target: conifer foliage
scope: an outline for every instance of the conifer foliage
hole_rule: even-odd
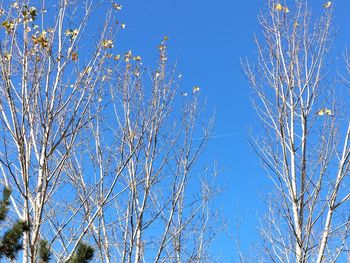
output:
[[[92,260],[94,256],[94,249],[90,246],[87,244],[82,242],[82,243],[79,244],[77,249],[74,255],[70,260],[66,261],[66,263],[86,263]]]
[[[51,254],[49,245],[47,241],[42,239],[41,239],[39,243],[39,253],[40,263],[45,263],[49,262],[51,258]]]
[[[23,232],[28,230],[27,224],[21,221],[16,221],[10,229],[6,231],[0,240],[0,258],[5,257],[10,259],[14,259],[19,251],[22,249],[22,240]],[[2,200],[0,204],[0,222],[3,223],[6,219],[7,214],[9,209],[11,190],[5,187],[3,191],[3,196]]]

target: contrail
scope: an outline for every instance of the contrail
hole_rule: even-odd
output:
[[[215,135],[211,135],[207,137],[210,138],[215,138],[213,139],[217,138],[228,137],[236,135],[239,135],[239,133],[235,132],[230,132],[232,133],[227,133]],[[193,138],[193,140],[201,140],[205,138],[203,137],[195,137],[197,138]]]

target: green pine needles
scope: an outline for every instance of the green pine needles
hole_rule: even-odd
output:
[[[3,193],[3,199],[0,204],[0,221],[4,221],[6,217],[8,211],[9,201],[11,193],[11,190],[7,188],[4,188]]]
[[[10,229],[6,231],[0,239],[0,259],[3,257],[13,260],[15,259],[19,251],[23,249],[22,242],[23,235],[25,231],[29,231],[29,225],[22,221],[16,221]],[[70,260],[66,261],[66,263],[87,263],[93,259],[94,255],[94,249],[86,243],[80,243],[78,246],[76,251]],[[0,202],[0,223],[2,223],[6,220],[9,209],[10,202],[11,190],[5,187],[3,190],[3,196]],[[51,257],[50,247],[47,240],[41,239],[38,244],[39,248],[38,253],[39,263],[47,263],[50,261]]]
[[[39,253],[40,263],[46,263],[50,261],[51,257],[50,247],[49,246],[47,241],[42,239],[39,242]]]
[[[89,245],[84,243],[80,243],[76,251],[73,256],[70,260],[66,261],[66,263],[86,263],[92,260],[94,255],[94,249],[90,246]]]
[[[0,240],[0,258],[6,257],[12,260],[16,257],[17,253],[22,249],[22,239],[24,231],[28,231],[29,229],[28,225],[24,222],[20,221],[16,221],[11,228],[4,233]],[[3,197],[0,203],[0,223],[5,221],[6,219],[9,208],[11,191],[10,189],[5,187],[3,191]]]
[[[16,221],[10,229],[6,231],[0,239],[0,258],[5,257],[9,259],[14,260],[16,257],[19,251],[23,249],[22,242],[22,238],[25,231],[29,231],[29,225],[22,221]],[[9,210],[11,191],[9,188],[5,187],[3,190],[3,197],[0,203],[0,224],[6,220],[7,214]],[[48,263],[51,257],[50,248],[46,240],[39,240],[39,253],[38,257],[39,257],[41,263]]]

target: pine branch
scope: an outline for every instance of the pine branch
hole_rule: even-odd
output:
[[[94,256],[94,249],[90,246],[89,245],[84,243],[80,243],[78,246],[76,253],[73,256],[71,260],[66,261],[66,263],[86,263],[92,260]]]
[[[45,240],[41,239],[39,245],[39,254],[40,262],[42,263],[46,263],[50,261],[51,257],[50,247],[49,246],[47,240]]]

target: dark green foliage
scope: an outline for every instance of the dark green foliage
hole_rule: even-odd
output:
[[[9,202],[10,204],[9,199],[11,194],[11,190],[7,188],[4,188],[3,193],[3,198],[0,204],[0,221],[4,221],[6,217],[8,210]]]
[[[0,246],[0,255],[3,255],[11,259],[15,258],[17,253],[22,249],[22,241],[21,241],[23,234],[25,223],[19,221],[14,224],[12,228],[5,232],[4,236],[2,238]]]
[[[16,255],[22,248],[22,242],[23,232],[29,230],[29,226],[25,222],[17,221],[12,227],[12,228],[6,231],[0,241],[0,258],[4,256],[11,259],[15,259]],[[8,207],[10,203],[9,201],[11,193],[11,190],[7,188],[4,188],[3,193],[3,198],[0,204],[0,222],[5,221],[9,209]]]
[[[49,262],[51,257],[50,247],[49,246],[47,241],[42,239],[39,243],[39,254],[40,262],[45,263]]]
[[[89,245],[84,243],[80,243],[78,246],[76,253],[73,256],[71,260],[66,261],[66,263],[86,263],[93,259],[94,253],[94,249],[90,246]]]

